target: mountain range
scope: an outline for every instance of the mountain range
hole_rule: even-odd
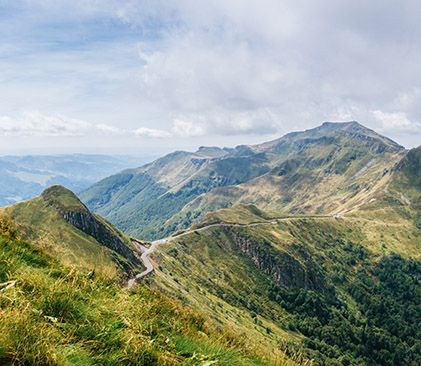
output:
[[[122,230],[134,236],[150,240],[166,236],[199,220],[206,212],[243,203],[252,203],[263,209],[276,212],[291,213],[340,214],[354,209],[381,190],[385,180],[383,175],[407,153],[403,147],[356,122],[342,123],[326,123],[314,129],[287,134],[279,139],[259,145],[239,146],[233,149],[201,148],[195,153],[175,152],[137,169],[130,169],[108,177],[80,193],[81,200],[92,210],[108,219]]]
[[[43,190],[52,185],[59,184],[75,192],[79,192],[111,174],[132,166],[145,163],[153,159],[130,156],[119,156],[84,154],[70,154],[68,155],[46,155],[6,156],[0,157],[0,206],[12,204],[16,202],[33,198],[41,194]]]
[[[77,330],[73,340],[51,342],[52,346],[67,352],[53,351],[65,360],[72,360],[68,346],[73,344],[74,354],[92,362],[110,360],[112,351],[116,355],[113,364],[124,364],[128,339],[146,339],[152,359],[138,358],[137,364],[234,365],[305,365],[311,360],[314,365],[419,365],[421,361],[421,147],[409,150],[356,122],[340,123],[325,122],[317,128],[288,134],[276,140],[258,145],[245,145],[232,148],[202,147],[195,152],[175,152],[138,168],[125,170],[102,180],[76,195],[59,185],[48,188],[39,197],[4,208],[0,212],[3,243],[18,249],[15,236],[33,243],[66,265],[75,266],[81,277],[89,279],[99,298],[121,299],[123,313],[119,313],[124,342],[110,323],[105,329],[97,318],[92,318],[86,329],[96,328],[98,332],[81,337]],[[81,319],[76,311],[86,299],[85,289],[79,288],[61,313],[44,306],[47,318],[31,320],[44,326],[52,316],[57,322],[56,330],[75,327],[74,319]],[[169,311],[150,304],[151,294],[159,294],[163,304],[174,304],[180,318],[175,331],[176,314],[171,310],[171,319],[155,321],[128,310],[131,299],[157,314]],[[123,283],[144,269],[140,255],[151,245],[143,240],[157,240],[160,246],[150,255],[154,270],[128,290]],[[20,273],[20,267],[2,263],[16,263],[17,259],[0,262],[1,292]],[[112,334],[115,340],[108,350],[92,347],[98,334]],[[29,290],[23,277],[18,277],[16,296]],[[24,257],[26,268],[38,268],[37,260]],[[115,314],[115,302],[104,307],[106,314]],[[26,300],[22,298],[18,313],[24,314]],[[1,306],[12,314],[14,307],[7,302]],[[6,352],[0,337],[0,361]],[[201,324],[183,312],[205,319]],[[6,348],[20,355],[17,345]],[[112,324],[116,323],[114,316],[106,315]],[[43,288],[36,276],[32,281]],[[49,276],[58,270],[46,269]],[[217,346],[219,350],[209,347],[209,342]]]

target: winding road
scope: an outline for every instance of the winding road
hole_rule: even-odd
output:
[[[146,270],[137,275],[133,278],[129,280],[126,289],[130,289],[134,284],[138,280],[142,278],[154,270],[154,268],[148,257],[152,253],[154,252],[158,245],[168,243],[183,236],[196,232],[205,230],[209,228],[218,226],[221,227],[251,227],[261,225],[271,225],[275,224],[280,221],[284,221],[293,218],[304,218],[302,219],[315,218],[319,219],[322,218],[330,218],[333,216],[305,216],[307,217],[300,216],[302,217],[289,217],[274,219],[262,222],[255,222],[248,224],[226,223],[218,223],[212,224],[202,227],[184,232],[178,235],[173,236],[157,240],[152,242],[150,247],[141,255],[141,259],[146,267]]]

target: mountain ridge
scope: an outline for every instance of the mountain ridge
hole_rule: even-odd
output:
[[[199,153],[175,152],[134,170],[127,170],[118,175],[111,176],[80,193],[80,197],[90,209],[104,216],[120,228],[134,236],[150,240],[165,236],[179,229],[186,228],[201,217],[205,212],[242,203],[250,203],[271,211],[297,213],[331,213],[351,208],[343,203],[327,207],[325,198],[338,192],[337,199],[351,201],[355,190],[359,190],[358,185],[366,182],[359,176],[370,176],[371,181],[378,180],[384,170],[388,170],[404,156],[405,148],[356,122],[337,123],[325,122],[321,126],[305,131],[290,133],[278,139],[257,145],[240,145],[232,149],[199,148]],[[313,187],[328,191],[322,199],[307,197]],[[310,203],[302,204],[302,197]]]
[[[338,124],[326,123],[315,132],[305,131],[265,145],[241,146],[231,150],[201,147],[199,153],[175,152],[143,167],[127,170],[104,180],[94,187],[100,203],[122,203],[120,215],[141,219],[130,223],[144,234],[153,227],[161,245],[149,257],[154,270],[127,291],[127,300],[147,286],[208,315],[210,324],[218,329],[230,329],[236,334],[260,344],[266,350],[281,350],[290,355],[299,350],[316,366],[371,366],[414,365],[419,363],[421,298],[419,283],[421,274],[421,179],[420,175],[421,147],[409,151],[357,123]],[[19,232],[40,239],[49,230],[50,247],[61,249],[52,254],[63,260],[61,244],[69,238],[107,237],[100,228],[108,230],[130,249],[132,239],[121,233],[85,205],[71,192],[60,186],[48,188],[39,198],[10,207]],[[80,246],[86,245],[113,254],[102,267],[128,256],[112,250],[113,245],[79,241],[83,245],[65,247],[68,251],[80,256]],[[134,277],[137,267],[127,257],[125,263],[117,263],[113,280],[120,269]],[[167,349],[171,341],[163,335],[162,324],[155,331]],[[191,364],[203,364],[208,361],[198,360],[188,354]],[[187,226],[187,231],[181,231],[166,240],[161,238]],[[126,314],[123,324],[131,324],[133,320]],[[96,251],[85,259],[96,260]],[[114,208],[110,204],[107,208],[111,214]]]

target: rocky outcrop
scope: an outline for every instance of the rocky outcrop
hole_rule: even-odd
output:
[[[273,278],[276,283],[281,286],[287,288],[295,287],[307,289],[317,289],[323,291],[325,287],[322,279],[317,277],[314,272],[314,264],[308,256],[305,265],[289,254],[285,252],[277,251],[272,251],[269,243],[264,242],[260,243],[254,242],[248,238],[231,229],[230,235],[237,248],[248,257],[261,270]]]
[[[131,249],[127,247],[125,243],[114,233],[102,223],[96,219],[94,215],[89,212],[67,212],[63,214],[63,218],[69,223],[78,229],[91,236],[101,244],[120,254],[131,261],[140,262]]]

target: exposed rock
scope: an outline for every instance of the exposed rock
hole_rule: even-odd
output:
[[[129,248],[109,229],[94,217],[94,215],[89,212],[68,212],[63,214],[63,218],[72,225],[80,230],[96,239],[100,243],[127,258],[134,261],[138,261],[138,258],[134,255],[133,251]]]
[[[277,252],[276,256],[271,254],[269,248],[263,248],[258,244],[240,234],[233,230],[229,230],[234,243],[245,255],[251,259],[256,266],[274,279],[276,283],[285,288],[296,287],[307,289],[318,289],[323,291],[324,287],[323,281],[317,278],[311,269],[305,268],[315,266],[310,257],[306,259],[306,266],[290,255],[284,252]]]

